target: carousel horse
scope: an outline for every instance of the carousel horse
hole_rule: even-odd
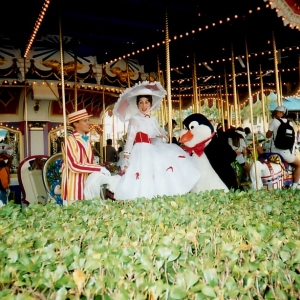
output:
[[[18,179],[22,193],[22,202],[24,205],[28,205],[32,203],[38,203],[45,204],[47,201],[47,193],[43,183],[42,176],[42,170],[45,162],[48,156],[44,155],[34,155],[26,158],[22,161],[18,167]]]
[[[12,159],[13,149],[10,145],[4,143],[0,143],[0,207],[1,207],[7,203],[10,190],[9,191],[10,179],[10,168],[12,163]]]
[[[249,174],[251,181],[250,188],[257,190],[264,188],[268,190],[275,189],[281,189],[290,186],[293,182],[293,177],[292,172],[293,168],[282,158],[280,154],[276,153],[264,153],[258,156],[258,159],[254,162],[252,158],[253,150],[252,145],[250,145],[247,150],[250,151],[251,162],[251,166]]]
[[[194,114],[185,119],[188,130],[182,131],[180,139],[181,143],[185,146],[185,150],[194,156],[192,158],[203,175],[190,191],[198,193],[198,192],[219,189],[228,192],[228,188],[220,178],[216,172],[212,167],[204,152],[204,148],[210,143],[214,135],[212,126],[210,123],[202,114],[199,119],[199,114]],[[86,199],[90,199],[100,197],[103,187],[106,187],[105,198],[114,199],[114,192],[122,175],[123,174],[117,174],[112,176],[108,176],[99,172],[94,172],[89,175],[85,183],[84,192]]]
[[[61,169],[63,160],[62,155],[63,154],[59,152],[49,157],[46,161],[43,166],[42,173],[42,177],[45,188],[48,196],[47,201],[47,202],[54,201],[56,204],[61,205],[63,204],[63,201],[61,197]]]

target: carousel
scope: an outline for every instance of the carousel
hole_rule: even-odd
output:
[[[172,136],[171,119],[176,119],[178,124],[177,131],[181,131],[184,118],[193,113],[202,113],[209,119],[226,127],[250,126],[253,133],[253,145],[255,154],[255,131],[266,132],[270,117],[270,106],[268,95],[275,95],[275,104],[282,105],[290,95],[300,100],[299,83],[299,45],[294,43],[299,35],[299,6],[296,1],[278,0],[274,1],[258,0],[246,11],[240,12],[234,3],[223,12],[222,18],[207,4],[203,5],[217,21],[211,25],[206,17],[201,18],[201,28],[194,19],[183,24],[184,33],[177,23],[179,17],[188,19],[195,4],[191,2],[186,4],[185,10],[170,4],[164,7],[161,0],[149,6],[149,13],[158,14],[160,33],[150,35],[150,25],[134,35],[124,26],[130,23],[126,18],[126,9],[118,2],[125,16],[118,16],[121,25],[110,26],[109,19],[105,14],[89,13],[94,16],[84,16],[92,22],[107,22],[106,40],[87,23],[80,27],[81,20],[72,19],[76,15],[83,17],[87,8],[75,8],[67,3],[59,9],[58,1],[45,0],[42,6],[38,1],[34,10],[30,12],[32,23],[23,16],[27,38],[24,43],[16,42],[16,38],[20,38],[20,28],[17,35],[11,29],[1,35],[0,54],[0,155],[9,154],[12,159],[1,158],[9,167],[2,180],[8,179],[9,185],[6,189],[7,199],[23,205],[53,201],[61,203],[57,186],[60,181],[60,167],[62,163],[61,143],[66,135],[73,132],[65,117],[71,112],[85,108],[91,115],[90,138],[97,162],[107,166],[102,151],[107,139],[111,138],[115,147],[122,146],[128,125],[113,114],[114,106],[122,92],[127,88],[144,81],[162,83],[167,93],[155,114],[163,127],[168,126],[168,133]],[[234,31],[228,33],[227,40],[223,40],[222,32],[239,26],[249,21],[263,24],[262,10],[276,23],[276,28],[268,24],[268,33],[263,36],[241,36],[236,40],[228,40]],[[123,24],[124,30],[123,34],[133,41],[146,34],[150,39],[134,43],[116,41]],[[206,42],[206,52],[198,44],[212,35],[216,37],[215,44]],[[214,49],[225,44],[222,54]],[[135,26],[144,25],[138,16]],[[79,41],[83,34],[80,30],[85,30],[85,38]],[[253,168],[254,179],[259,172]],[[295,106],[294,112],[300,112],[300,107]],[[284,40],[290,34],[295,38]],[[141,8],[146,4],[140,1]],[[109,166],[111,172],[115,166]],[[6,4],[9,10],[11,4]]]

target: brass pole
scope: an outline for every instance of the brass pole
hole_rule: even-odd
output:
[[[103,63],[102,66],[102,103],[103,109],[102,118],[103,130],[102,141],[102,145],[100,142],[100,154],[102,151],[102,155],[100,157],[100,162],[103,163],[104,163],[104,156],[106,160],[106,153],[103,153],[103,148],[106,152],[106,148],[104,148],[105,143],[106,145],[106,123],[105,125],[106,113],[105,96],[105,89],[104,78],[104,74],[103,69],[104,71]],[[124,130],[125,132],[125,129]]]
[[[77,105],[77,97],[78,99],[77,92],[77,55],[74,55],[75,63],[74,78],[74,102],[75,110],[76,112],[78,108]]]
[[[223,131],[225,131],[225,127],[224,114],[223,100],[222,97],[222,87],[220,83],[220,79],[219,81],[219,87],[220,95],[221,111],[221,119]]]
[[[272,33],[273,37],[273,43],[274,61],[275,78],[276,88],[277,96],[277,100],[278,106],[282,105],[281,97],[280,92],[279,80],[278,75],[278,60],[277,55],[276,44],[274,34],[274,32]]]
[[[235,61],[233,49],[233,44],[232,46],[232,71],[233,87],[234,101],[235,119],[235,126],[238,127],[238,110],[237,99],[236,82],[235,65]]]
[[[163,98],[161,106],[162,108],[162,114],[163,124],[164,126],[167,122],[167,109],[166,100],[164,99]],[[164,85],[165,87],[164,73],[160,70],[159,75],[160,81],[163,87]]]
[[[26,145],[26,156],[29,156],[29,138],[28,121],[28,111],[27,94],[27,89],[26,82],[27,84],[26,77],[26,57],[22,58],[24,59],[24,107],[25,123],[25,127]]]
[[[171,92],[171,88],[170,61],[169,42],[169,37],[168,18],[168,13],[167,8],[166,6],[165,25],[165,34],[166,54],[166,72],[167,92],[168,112],[168,126],[169,138],[169,142],[172,143],[172,111]]]
[[[221,120],[222,116],[221,115],[221,111],[220,96],[220,91],[218,86],[217,88],[216,103],[216,107],[218,107],[218,120]]]
[[[260,79],[261,91],[262,111],[263,127],[264,133],[268,132],[267,131],[266,119],[265,108],[265,99],[263,85],[263,80],[261,66],[260,64]]]
[[[65,155],[67,156],[68,151],[67,126],[66,111],[65,92],[64,73],[63,67],[64,63],[63,43],[62,30],[61,19],[61,15],[59,18],[59,29],[60,49],[60,57],[61,71],[62,95],[63,115],[64,130],[65,136],[65,140],[64,138],[65,144]],[[65,162],[66,166],[66,170],[68,170],[68,162],[67,158]],[[68,171],[67,173],[67,181],[66,179],[67,187],[69,182]],[[72,200],[77,200],[75,199],[65,199],[63,200],[67,200],[67,203],[69,203],[68,201]]]
[[[182,101],[180,91],[180,86],[179,89],[179,110],[180,124],[180,130],[182,130],[182,120],[183,122],[182,117]]]
[[[245,43],[246,51],[246,59],[247,67],[248,85],[248,91],[250,108],[250,112],[251,128],[252,135],[253,153],[253,158],[255,165],[255,173],[256,183],[256,187],[258,187],[258,174],[256,166],[256,148],[254,132],[253,117],[253,99],[251,89],[250,73],[249,66],[249,58],[248,53],[247,42]]]
[[[228,95],[228,90],[227,79],[226,70],[224,70],[224,80],[225,90],[226,106],[227,116],[227,120],[228,128],[230,128],[231,124],[231,120],[230,111]],[[223,127],[224,129],[225,132],[225,127]]]
[[[194,52],[193,59],[193,92],[195,104],[195,112],[198,113],[199,113],[198,95],[197,86],[197,82],[196,65],[196,61],[195,54]]]
[[[281,105],[283,105],[283,95],[282,84],[282,80],[281,73],[278,73],[279,83],[279,87],[280,95]]]
[[[230,107],[230,122],[232,126],[233,124],[233,117],[234,105],[231,104]]]
[[[160,123],[160,124],[165,125],[164,122],[164,115],[163,108],[164,110],[163,103],[163,99],[158,112]],[[162,82],[160,66],[159,56],[157,54],[157,62],[158,76],[158,80],[162,85],[163,87],[163,82]]]
[[[129,59],[125,60],[126,65],[127,79],[127,86],[130,87],[130,83],[129,68],[128,60]]]
[[[240,126],[242,126],[242,122],[241,111],[241,106],[239,94],[237,92],[237,96],[238,108],[239,122]]]
[[[199,113],[202,113],[201,99],[201,94],[200,85],[198,88],[199,90],[199,94],[198,92],[199,98]]]

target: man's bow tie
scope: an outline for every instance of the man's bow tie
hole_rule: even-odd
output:
[[[83,135],[81,136],[84,141],[88,142],[89,138],[89,136],[85,135]]]
[[[144,114],[144,117],[146,117],[150,118],[150,115],[148,114]]]

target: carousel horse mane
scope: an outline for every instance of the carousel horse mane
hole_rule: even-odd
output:
[[[44,158],[39,157],[35,158],[31,163],[30,161],[31,168],[30,166],[31,170],[42,170],[44,165],[46,161],[46,159]]]

